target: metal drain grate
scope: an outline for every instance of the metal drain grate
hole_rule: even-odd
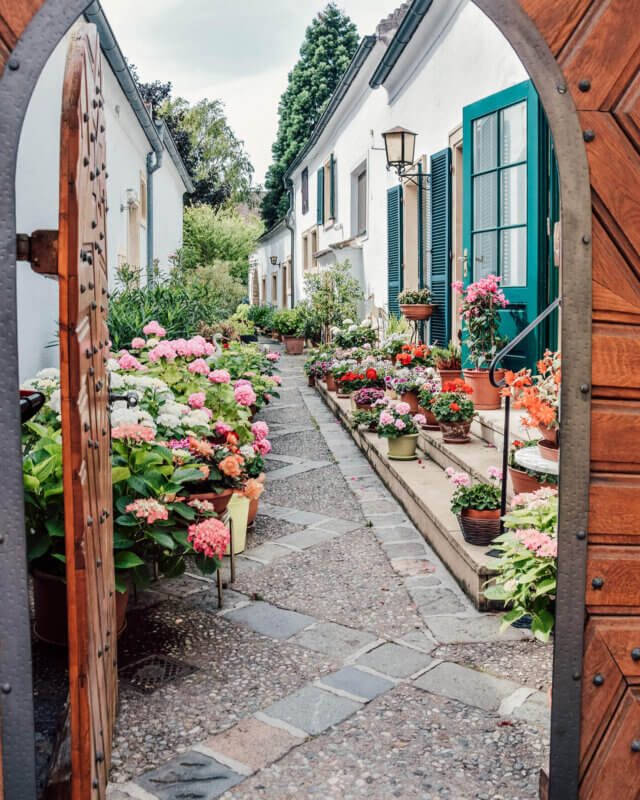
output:
[[[150,694],[165,685],[175,680],[189,675],[198,670],[198,667],[179,661],[170,657],[158,654],[153,654],[126,666],[119,670],[119,679],[144,694]]]

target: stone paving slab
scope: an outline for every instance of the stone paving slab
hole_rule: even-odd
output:
[[[418,542],[399,542],[395,543],[391,542],[382,545],[383,549],[387,554],[389,558],[393,560],[402,559],[418,559],[422,558],[427,559],[428,555],[422,543]]]
[[[375,642],[377,638],[371,634],[331,622],[325,622],[303,631],[293,638],[293,642],[303,647],[335,657],[344,659],[361,650],[366,646]]]
[[[285,547],[280,546],[280,544],[273,542],[266,542],[250,550],[245,552],[245,557],[257,560],[266,563],[268,563],[291,554],[291,550]]]
[[[538,725],[546,731],[550,726],[550,717],[551,711],[546,694],[542,692],[533,692],[522,704],[511,712],[511,716],[524,721],[528,723]]]
[[[356,697],[369,701],[395,687],[394,682],[353,667],[347,667],[335,673],[321,678],[322,685],[346,692]]]
[[[353,531],[362,527],[362,523],[350,521],[351,520],[342,519],[328,518],[319,523],[314,524],[309,528],[312,530],[319,529],[324,530],[328,530],[334,533],[343,534]]]
[[[429,665],[432,659],[429,655],[392,643],[386,643],[358,658],[356,664],[367,667],[386,675],[397,678],[407,678]]]
[[[220,756],[231,759],[247,766],[254,773],[280,758],[303,740],[280,728],[273,727],[253,717],[241,721],[231,728],[219,734],[206,742],[205,746]]]
[[[362,704],[346,698],[340,697],[312,686],[306,686],[284,699],[275,703],[264,710],[264,714],[281,720],[312,735],[320,734],[328,728],[341,722],[355,712],[362,708]]]
[[[189,798],[196,800],[214,800],[242,781],[244,777],[211,758],[195,751],[187,751],[158,768],[144,775],[136,781],[140,786],[156,795],[161,800],[181,800]]]
[[[435,615],[448,615],[468,611],[468,606],[462,601],[461,597],[448,588],[442,587],[431,587],[433,588],[421,587],[417,588],[413,587],[408,590],[421,615],[427,617]]]
[[[262,634],[277,639],[287,639],[317,621],[312,617],[292,611],[282,609],[265,602],[257,601],[248,606],[229,612],[225,618],[237,623],[241,623]]]
[[[426,691],[453,699],[489,711],[497,711],[502,701],[521,688],[519,684],[452,663],[440,663],[413,682],[413,684]]]
[[[510,628],[501,635],[499,631],[501,617],[497,615],[476,613],[466,617],[442,616],[428,619],[427,624],[435,638],[442,643],[477,642],[484,642],[496,640],[517,640],[531,637],[529,633],[520,629]]]
[[[304,530],[293,533],[282,537],[278,539],[278,544],[288,545],[303,550],[325,541],[328,541],[342,534],[341,532],[334,529],[327,529],[327,527],[311,527]]]

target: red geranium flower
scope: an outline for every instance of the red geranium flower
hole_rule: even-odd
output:
[[[374,368],[368,368],[366,371],[366,378],[369,380],[377,380],[378,377],[377,372]]]
[[[460,406],[454,400],[449,406],[450,409],[455,412],[460,411]]]

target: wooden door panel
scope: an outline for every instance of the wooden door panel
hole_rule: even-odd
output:
[[[640,547],[590,546],[588,555],[586,604],[590,614],[625,614],[632,613],[640,597]]]
[[[626,474],[612,475],[605,473],[593,473],[590,488],[589,515],[589,541],[594,544],[640,544],[640,474]]]
[[[117,691],[112,502],[107,406],[106,354],[108,350],[106,235],[106,151],[100,50],[95,26],[85,23],[75,29],[67,60],[63,97],[61,148],[59,260],[62,396],[69,633],[72,782],[72,799],[105,798]]]

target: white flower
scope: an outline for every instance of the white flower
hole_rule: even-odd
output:
[[[209,427],[209,417],[202,409],[196,409],[185,415],[183,422],[183,424],[201,427]]]
[[[332,326],[330,330],[331,334],[334,336],[340,333],[340,328],[336,326]]]
[[[156,347],[159,343],[159,339],[153,337],[148,339],[146,343],[145,348],[151,348]]]
[[[115,372],[112,372],[110,378],[110,386],[112,390],[118,390],[123,389],[125,385],[125,380],[124,382],[123,376]]]
[[[111,423],[113,427],[117,427],[121,425],[133,424],[134,425],[139,424],[139,413],[134,409],[130,409],[126,408],[113,408],[111,414]],[[122,404],[126,406],[126,402]]]
[[[168,428],[173,429],[180,427],[181,423],[180,418],[174,415],[165,413],[161,413],[157,418],[157,424],[164,427]]]
[[[361,327],[365,328],[369,328],[372,327],[372,323],[370,319],[364,319],[361,323]]]
[[[119,371],[120,369],[119,363],[116,359],[110,358],[107,363],[107,368],[110,372]]]
[[[185,414],[189,414],[190,409],[188,405],[177,403],[171,400],[171,401],[164,403],[161,408],[161,413],[172,415],[180,417]]]
[[[358,327],[357,325],[353,324],[351,324],[348,328],[348,332],[352,332],[357,331]]]
[[[517,584],[516,580],[512,579],[507,581],[504,585],[505,592],[512,593],[517,590]]]
[[[20,388],[24,390],[36,389],[39,383],[36,378],[31,378],[21,384]]]
[[[353,320],[349,319],[344,319],[343,321],[343,325],[347,326],[353,324]]]
[[[58,381],[60,377],[60,372],[58,368],[52,368],[46,368],[41,370],[37,373],[36,377],[41,380],[54,380]]]
[[[47,406],[51,408],[55,412],[59,414],[61,411],[61,390],[56,388],[47,402]]]
[[[251,460],[255,457],[255,453],[251,445],[243,445],[240,449],[241,455],[247,460]]]

